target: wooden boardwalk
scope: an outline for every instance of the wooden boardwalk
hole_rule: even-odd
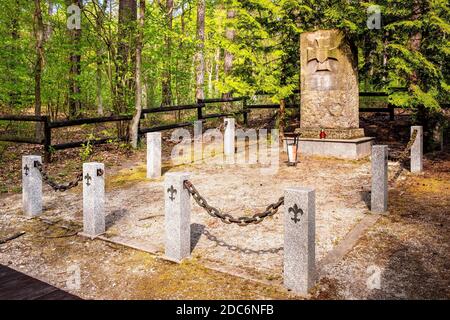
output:
[[[14,270],[6,266],[0,265],[0,300],[82,300],[80,298],[41,281]]]

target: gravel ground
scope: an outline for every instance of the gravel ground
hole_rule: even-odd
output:
[[[261,224],[245,228],[225,225],[211,218],[193,203],[192,223],[193,235],[193,258],[179,266],[157,258],[160,254],[153,255],[99,240],[91,241],[73,234],[80,229],[82,220],[81,191],[80,187],[63,194],[45,189],[45,214],[39,219],[26,219],[21,212],[21,195],[13,195],[2,199],[0,206],[0,239],[19,231],[27,232],[22,237],[0,245],[0,262],[85,298],[100,299],[171,299],[186,298],[277,299],[294,298],[280,287],[282,270],[282,252],[250,254],[230,250],[206,238],[205,231],[232,246],[262,250],[281,248],[283,231],[280,216],[276,215]],[[414,176],[407,174],[395,189],[390,191],[390,215],[380,219],[345,257],[342,261],[326,270],[312,294],[311,298],[326,299],[397,299],[450,298],[449,234],[449,156],[434,160],[427,160],[424,175]],[[249,215],[279,198],[285,187],[296,185],[315,187],[317,194],[317,248],[317,263],[340,242],[368,210],[363,195],[370,181],[370,163],[366,161],[344,161],[303,157],[297,169],[281,165],[280,171],[274,176],[262,175],[258,167],[238,167],[198,164],[173,168],[166,166],[165,170],[191,172],[193,182],[210,203],[234,215]],[[163,223],[162,180],[146,181],[145,168],[138,162],[118,170],[113,169],[107,172],[107,209],[108,237],[120,237],[131,244],[138,245],[162,252]],[[79,289],[67,288],[68,267],[80,266],[82,283]],[[271,285],[243,279],[229,274],[262,281]],[[213,271],[204,266],[221,269],[224,273]]]
[[[368,209],[361,195],[361,187],[368,184],[370,167],[367,161],[350,162],[334,160],[303,158],[297,167],[288,167],[282,164],[276,174],[261,174],[261,167],[257,165],[240,166],[236,165],[215,165],[208,162],[173,168],[169,171],[186,171],[191,173],[191,180],[204,197],[213,205],[234,216],[251,215],[266,208],[268,204],[276,202],[286,187],[305,186],[316,189],[316,258],[318,262],[348,233],[355,224],[363,218]],[[282,285],[283,255],[283,208],[274,216],[257,225],[245,227],[224,224],[219,220],[212,218],[192,200],[192,214],[191,218],[193,257],[201,263],[232,273],[263,281],[271,281],[278,285]],[[107,176],[107,200],[106,204],[107,238],[162,254],[164,250],[164,220],[163,179],[149,181],[145,180],[145,167],[138,164]],[[46,189],[44,203],[44,217],[50,220],[61,219],[78,224],[82,224],[82,201],[79,186],[76,190],[66,193],[56,193]],[[18,195],[4,208],[9,212],[21,215],[20,196]],[[250,249],[255,252],[250,253],[245,249]],[[229,250],[233,247],[238,250]]]

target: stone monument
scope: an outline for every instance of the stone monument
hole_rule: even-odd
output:
[[[371,152],[372,138],[364,137],[364,129],[359,128],[359,98],[357,52],[345,38],[343,33],[338,30],[320,30],[314,32],[302,33],[301,38],[301,115],[300,128],[295,131],[300,134],[300,152],[311,155],[328,156],[349,159],[356,159],[368,156]]]

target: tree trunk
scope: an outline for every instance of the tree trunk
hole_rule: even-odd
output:
[[[115,110],[116,114],[119,114],[127,112],[132,100],[131,94],[134,80],[130,75],[135,74],[135,70],[130,70],[135,66],[135,62],[129,62],[135,58],[135,31],[134,25],[137,18],[137,7],[136,0],[119,0],[118,33],[118,43],[117,54],[115,63],[116,71],[116,89]],[[127,125],[122,122],[117,122],[118,138],[123,138],[127,135],[126,131]]]
[[[141,76],[142,58],[143,36],[145,20],[145,0],[139,0],[139,10],[138,31],[136,43],[136,55],[135,53],[136,60],[135,83],[135,113],[133,118],[130,124],[130,141],[133,148],[137,148],[139,132],[139,122],[141,117],[142,111],[142,87]]]
[[[20,102],[21,98],[21,92],[18,88],[18,84],[16,76],[9,73],[7,77],[11,79],[12,83],[12,87],[9,91],[9,107],[13,109]],[[20,25],[18,16],[13,16],[11,23],[11,36],[12,40],[10,49],[12,52],[16,52],[20,45],[18,41],[20,38]],[[15,56],[7,68],[12,71],[18,61]],[[21,5],[18,0],[15,0],[15,10],[20,11]]]
[[[285,99],[281,99],[280,102],[280,106],[278,120],[278,127],[279,131],[280,141],[283,141],[284,137],[284,133],[285,115],[285,111],[286,103]]]
[[[218,48],[216,49],[215,58],[215,81],[216,83],[219,81],[220,73],[220,66],[221,52],[220,48]],[[214,95],[215,97],[218,93],[217,90],[217,86],[214,86]]]
[[[48,23],[45,27],[45,40],[46,42],[51,38],[53,31],[51,23]],[[53,0],[48,0],[48,14],[50,17],[53,16],[54,6]]]
[[[197,42],[196,65],[196,99],[204,99],[204,89],[205,63],[204,55],[205,37],[205,0],[198,0],[197,9]]]
[[[135,86],[132,84],[134,80],[132,76],[135,72],[133,69],[135,65],[135,52],[135,40],[134,42],[135,35],[134,24],[137,18],[137,7],[136,0],[119,0],[118,35],[118,41],[116,73],[117,99],[115,105],[116,113],[123,113],[127,111],[127,108],[130,102],[130,95],[131,89]]]
[[[99,116],[103,116],[104,112],[102,93],[102,74],[103,56],[103,52],[100,42],[97,46],[96,51],[97,58],[96,63],[96,92],[97,112]],[[100,7],[98,3],[98,0],[96,0],[96,4],[101,10],[101,12],[97,12],[96,21],[97,30],[101,30],[104,20],[105,14],[108,4],[108,0],[104,0]]]
[[[35,44],[36,58],[34,69],[35,95],[35,115],[40,117],[41,113],[41,82],[42,72],[44,60],[44,28],[41,7],[41,0],[35,0],[34,25]],[[36,123],[35,134],[36,138],[42,138],[42,127],[40,122]]]
[[[80,49],[81,32],[81,28],[79,29],[74,29],[68,31],[71,42],[71,47],[69,57],[70,64],[69,75],[69,96],[68,100],[69,110],[69,118],[73,118],[79,116],[81,109],[81,91],[79,82],[79,78],[81,74],[81,56]],[[67,0],[67,6],[74,4],[78,6],[81,10],[82,4],[82,0]]]
[[[426,150],[433,144],[433,131],[435,123],[430,112],[424,105],[421,104],[417,106],[417,111],[416,115],[418,123],[423,126],[424,138],[424,146]],[[418,30],[418,31],[411,33],[409,41],[409,47],[412,52],[420,51],[423,37],[422,31]],[[422,0],[415,0],[413,4],[412,13],[411,19],[415,21],[420,21],[423,11],[422,4]],[[411,75],[410,80],[411,86],[415,85],[420,86],[420,80],[416,70],[414,70]]]
[[[171,78],[171,48],[172,46],[171,35],[173,24],[173,18],[174,0],[166,0],[165,10],[166,20],[166,30],[167,34],[165,36],[165,52],[164,69],[162,77],[162,104],[167,106],[171,105],[172,101]]]
[[[230,26],[236,15],[236,12],[232,9],[227,10],[227,17],[226,38],[228,41],[233,42],[235,37],[235,30]],[[232,71],[234,55],[229,51],[225,49],[224,58],[224,76],[225,78],[230,75],[231,71]],[[224,99],[228,99],[232,98],[232,92],[226,92],[228,93],[223,93],[222,98]],[[232,103],[225,103],[224,106],[225,111],[230,111]]]

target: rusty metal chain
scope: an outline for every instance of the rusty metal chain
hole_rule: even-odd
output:
[[[203,230],[201,234],[205,235],[208,240],[214,242],[218,246],[225,248],[231,251],[238,252],[245,254],[255,254],[259,255],[264,254],[275,254],[279,252],[284,250],[284,248],[282,247],[266,249],[257,250],[250,248],[243,248],[239,246],[229,244],[222,240],[218,239],[215,235],[211,234],[208,230]]]
[[[400,176],[404,169],[402,165],[402,163],[406,160],[411,149],[413,145],[417,139],[418,134],[418,130],[414,129],[411,138],[408,143],[405,149],[396,160],[400,163],[400,167],[391,180],[390,184],[396,183],[395,182]]]
[[[184,183],[185,187],[192,196],[196,202],[201,208],[205,209],[208,214],[213,217],[220,219],[223,223],[230,224],[236,224],[240,226],[247,226],[251,224],[257,224],[262,222],[265,218],[270,217],[274,215],[278,212],[279,207],[284,204],[284,197],[280,197],[278,201],[269,205],[264,212],[258,213],[251,216],[245,216],[236,218],[229,214],[225,214],[220,212],[217,208],[210,206],[206,200],[200,194],[194,186],[190,181],[186,180]]]
[[[59,184],[51,179],[45,171],[42,164],[38,161],[34,161],[34,166],[38,169],[41,174],[42,178],[42,180],[46,183],[55,191],[64,192],[77,186],[83,179],[83,173],[79,173],[74,180],[66,184]]]

